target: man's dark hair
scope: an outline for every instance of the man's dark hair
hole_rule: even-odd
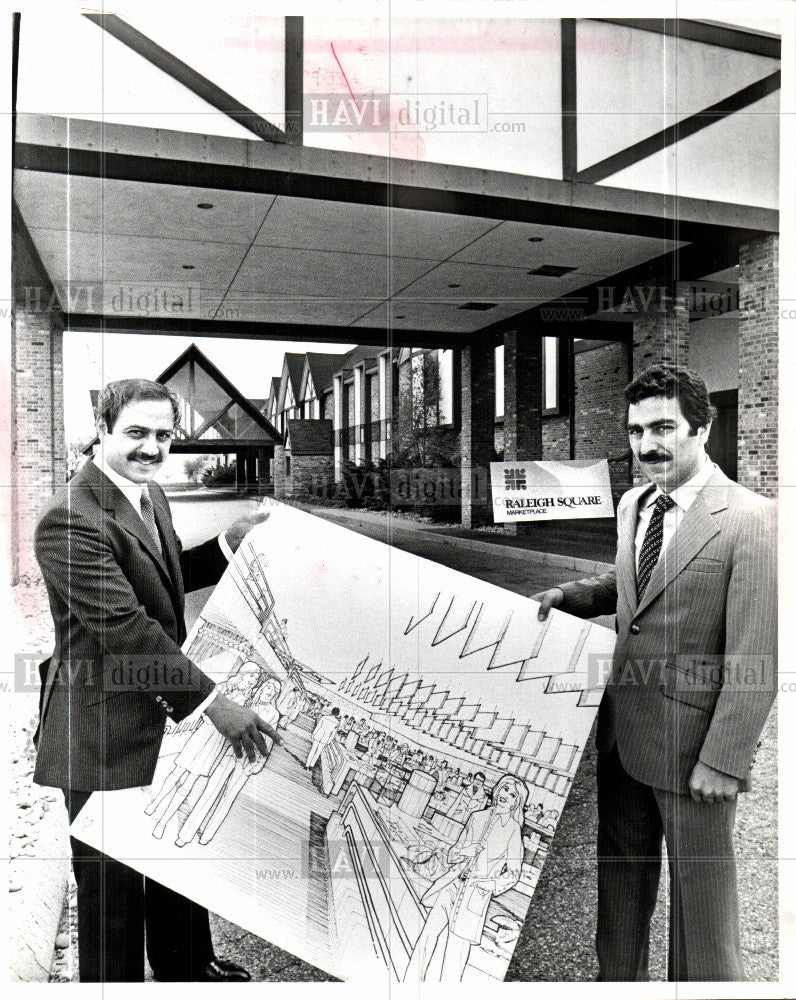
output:
[[[648,367],[627,385],[624,391],[625,397],[629,404],[636,404],[644,399],[652,397],[661,397],[678,400],[682,412],[689,425],[691,435],[696,434],[697,430],[706,426],[716,417],[716,410],[711,404],[709,395],[704,381],[698,374],[684,366],[672,363],[662,363]]]
[[[474,780],[479,778],[483,781],[487,780],[486,779],[486,775],[484,773],[480,772],[476,772],[474,776]]]
[[[180,424],[180,405],[176,394],[166,386],[160,383],[144,379],[125,379],[108,383],[101,392],[97,403],[96,418],[98,425],[103,422],[109,433],[112,433],[119,414],[124,407],[131,403],[144,400],[166,400],[170,402],[173,410],[175,430]]]

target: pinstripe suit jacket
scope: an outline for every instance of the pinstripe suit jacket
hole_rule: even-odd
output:
[[[640,604],[636,600],[635,541],[639,500],[649,487],[633,488],[621,498],[617,513],[618,543],[615,569],[603,575],[563,585],[565,611],[583,617],[617,613],[617,640],[611,671],[598,718],[597,745],[604,752],[616,745],[627,773],[650,786],[686,794],[696,760],[740,779],[745,790],[759,735],[775,698],[777,634],[776,551],[776,505],[739,485],[717,470],[695,499],[657,563]]]
[[[151,783],[167,717],[179,721],[201,704],[215,684],[180,651],[185,637],[184,592],[217,583],[227,564],[216,538],[183,552],[161,487],[149,486],[164,549],[161,555],[130,501],[90,460],[51,502],[38,523],[34,546],[48,593],[55,630],[55,648],[42,687],[35,781],[40,784],[86,791],[140,786]]]

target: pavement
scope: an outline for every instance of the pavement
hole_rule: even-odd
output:
[[[593,948],[596,912],[596,845],[595,752],[592,738],[586,748],[506,977],[507,981],[587,982],[595,979],[597,968]],[[74,901],[68,890],[63,807],[50,790],[30,785],[32,751],[30,736],[36,701],[29,699],[18,714],[23,721],[15,738],[16,761],[12,766],[13,794],[20,824],[29,808],[28,833],[18,838],[27,852],[11,871],[12,900],[25,934],[17,934],[17,981],[41,980],[50,954],[49,981],[72,982],[77,964]],[[600,570],[604,566],[597,543],[562,552],[537,550],[528,549],[529,539],[489,538],[489,532],[474,532],[370,512],[315,507],[311,512],[361,533],[526,596],[568,579]],[[741,902],[742,939],[747,977],[750,981],[775,981],[778,976],[778,889],[776,708],[767,722],[755,768],[754,789],[740,798],[735,832]],[[255,981],[284,982],[330,982],[331,976],[216,916],[211,917],[217,953],[249,968]],[[252,500],[194,496],[174,499],[173,514],[180,537],[187,547],[215,534],[253,505]],[[41,592],[16,587],[28,648],[49,650],[49,620]],[[651,940],[651,971],[653,980],[665,980],[665,927],[666,883],[662,880]],[[207,590],[190,595],[185,617],[191,623],[210,594]],[[46,958],[22,961],[33,937]],[[34,903],[45,894],[50,901],[55,886],[57,899],[46,907]]]

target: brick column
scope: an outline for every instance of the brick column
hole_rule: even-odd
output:
[[[516,460],[540,460],[543,456],[542,432],[543,384],[542,339],[526,331],[514,331],[504,334],[504,460],[508,462]],[[528,523],[513,523],[505,527],[517,536],[526,533],[532,525]]]
[[[491,522],[491,497],[489,489],[489,465],[494,449],[495,374],[493,345],[475,342],[461,351],[461,428],[460,441],[462,482],[461,521],[463,526],[470,527]]]
[[[742,316],[739,326],[738,462],[738,478],[742,484],[762,494],[772,497],[777,495],[778,446],[777,435],[778,409],[778,235],[770,235],[739,248],[739,306]]]
[[[663,283],[635,289],[632,294],[633,306],[625,307],[633,318],[633,333],[632,360],[634,377],[650,365],[667,361],[684,365],[688,365],[688,338],[689,316],[686,285],[676,286]],[[629,474],[635,484],[647,481],[629,460]],[[613,474],[618,476],[618,469]]]
[[[688,365],[688,336],[689,316],[685,286],[675,288],[662,284],[636,289],[633,295],[633,306],[626,307],[633,317],[633,374],[637,374],[651,365],[667,361]]]
[[[46,290],[16,287],[12,320],[12,376],[11,383],[12,456],[11,524],[12,542],[12,583],[39,579],[40,574],[33,552],[33,538],[36,522],[55,490],[66,483],[67,471],[63,398],[63,319],[57,306]]]

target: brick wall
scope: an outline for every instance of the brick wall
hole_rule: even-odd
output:
[[[773,235],[741,247],[739,257],[739,305],[742,316],[739,331],[738,465],[738,478],[742,484],[765,495],[775,497],[777,493],[778,448],[777,443],[778,399],[778,237]]]
[[[12,543],[12,579],[14,583],[22,579],[35,580],[41,576],[33,554],[33,536],[37,520],[55,490],[66,483],[67,467],[63,404],[63,321],[56,308],[39,312],[25,309],[17,300],[12,317],[12,484],[11,499]]]
[[[275,499],[285,499],[288,491],[288,483],[286,473],[286,457],[284,445],[276,445],[274,449],[273,468],[273,473],[274,495]]]
[[[321,456],[300,455],[292,457],[291,468],[291,474],[288,481],[288,491],[289,495],[296,498],[313,496],[321,492],[331,492],[334,479],[334,465],[332,456]]]
[[[575,402],[574,409],[575,431],[575,458],[599,458],[616,456],[626,451],[628,446],[627,434],[623,424],[624,408],[623,390],[628,381],[627,348],[623,343],[614,343],[575,354]]]
[[[543,417],[542,428],[542,454],[544,459],[551,460],[564,460],[569,459],[570,446],[569,441],[570,437],[569,420],[568,416]]]

